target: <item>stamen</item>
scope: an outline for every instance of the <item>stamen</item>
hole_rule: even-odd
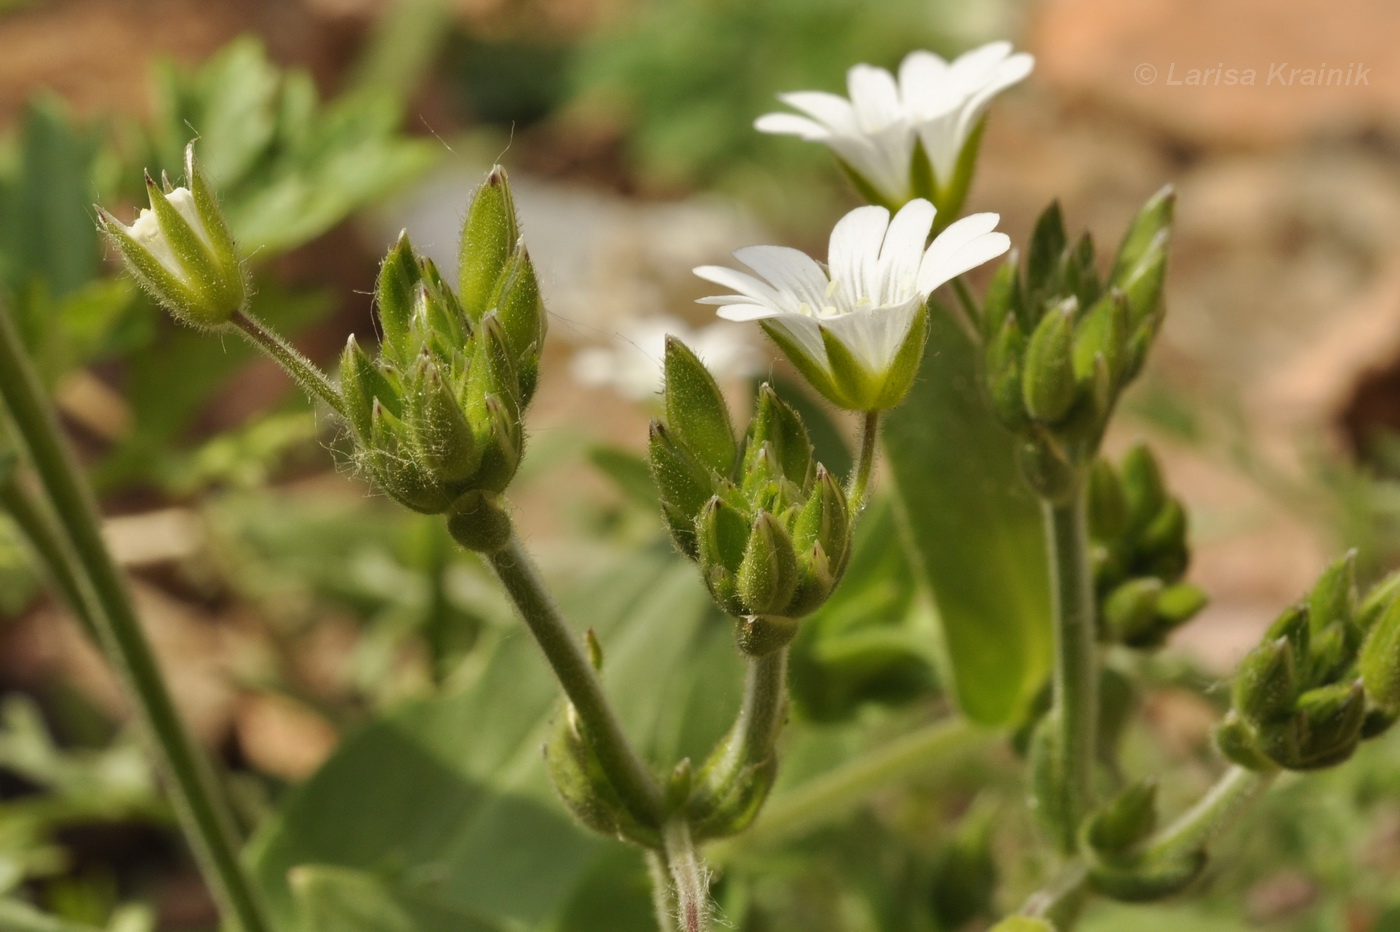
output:
[[[838,289],[839,285],[838,281],[833,279],[828,284],[825,290],[824,297],[830,298],[835,294]]]

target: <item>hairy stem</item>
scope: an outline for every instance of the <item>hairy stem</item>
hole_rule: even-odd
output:
[[[1226,771],[1198,803],[1156,834],[1145,847],[1145,857],[1152,858],[1186,855],[1203,847],[1237,822],[1244,813],[1272,784],[1278,775],[1278,771],[1258,772],[1236,765]]]
[[[227,809],[207,761],[186,732],[138,620],[123,579],[102,540],[96,505],[60,429],[7,314],[0,308],[0,394],[41,481],[86,585],[78,588],[87,594],[87,612],[101,636],[100,642],[136,706],[147,733],[170,780],[175,809],[225,916],[248,932],[266,932],[270,927],[260,895],[238,859],[238,841]]]
[[[677,911],[675,900],[672,894],[671,870],[663,851],[649,851],[645,854],[652,897],[653,913],[659,932],[673,932]]]
[[[848,483],[848,497],[852,519],[856,517],[864,506],[873,469],[877,446],[881,413],[877,411],[864,412],[860,433],[858,456]]]
[[[12,474],[7,477],[0,477],[0,509],[9,515],[32,550],[37,561],[56,587],[59,594],[72,610],[90,638],[99,642],[98,630],[89,612],[90,593],[85,591],[85,583],[80,577],[72,554],[58,529],[54,526],[52,516],[19,485],[18,478]]]
[[[720,773],[729,774],[748,766],[758,765],[772,756],[785,717],[788,647],[783,647],[758,657],[749,657],[741,706],[716,769]]]
[[[280,365],[305,392],[322,400],[339,415],[345,416],[344,402],[340,394],[321,370],[278,334],[264,326],[259,320],[244,311],[238,311],[230,321],[246,339]]]
[[[705,932],[709,927],[710,910],[709,906],[708,875],[696,852],[687,823],[683,817],[667,821],[663,834],[666,857],[674,884],[678,924],[681,932]]]
[[[518,536],[513,533],[506,547],[487,556],[492,567],[548,661],[564,691],[587,730],[601,764],[614,786],[640,819],[654,825],[661,825],[664,808],[663,794],[655,778],[628,741],[583,646],[561,614]]]
[[[1053,752],[1058,758],[1054,770],[1062,781],[1051,790],[1056,794],[1049,811],[1068,824],[1060,825],[1059,840],[1067,854],[1073,851],[1079,825],[1092,806],[1093,772],[1097,746],[1099,670],[1096,645],[1095,606],[1088,550],[1085,500],[1081,484],[1064,502],[1043,504],[1051,576],[1055,642],[1053,681]]]

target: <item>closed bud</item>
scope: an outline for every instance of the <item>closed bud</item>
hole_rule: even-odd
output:
[[[412,456],[411,436],[406,424],[377,399],[372,404],[370,440],[365,446],[366,463],[377,484],[395,500],[415,511],[426,514],[440,514],[451,502],[452,494],[426,473]]]
[[[1018,445],[1017,452],[1018,463],[1027,482],[1037,495],[1049,501],[1058,502],[1065,500],[1074,490],[1079,480],[1078,468],[1070,463],[1058,445],[1047,438],[1038,438]]]
[[[664,365],[665,379],[663,395],[668,425],[699,461],[719,476],[728,477],[734,471],[738,448],[725,399],[713,376],[694,353],[678,339],[667,336]]]
[[[1089,477],[1087,507],[1091,536],[1100,540],[1116,541],[1125,531],[1128,517],[1127,504],[1123,487],[1111,463],[1104,459],[1097,459],[1092,466]]]
[[[383,349],[398,362],[406,363],[414,349],[409,333],[421,279],[420,267],[409,237],[404,230],[384,259],[377,280],[375,294],[377,312],[383,334]]]
[[[1124,457],[1120,471],[1131,531],[1139,534],[1158,515],[1169,500],[1158,463],[1146,445],[1136,445]]]
[[[1310,645],[1311,638],[1307,607],[1304,603],[1288,607],[1270,626],[1265,632],[1265,642],[1285,638],[1291,645],[1295,656],[1300,658],[1309,656],[1311,652]]]
[[[1400,570],[1390,574],[1370,589],[1356,611],[1357,628],[1364,634],[1370,631],[1375,624],[1392,606],[1400,593]]]
[[[410,393],[408,422],[411,432],[415,457],[427,472],[440,482],[449,485],[465,482],[476,473],[481,461],[481,449],[454,393],[431,359],[427,355],[415,368],[414,384]]]
[[[1297,705],[1298,741],[1299,756],[1294,760],[1278,760],[1283,766],[1298,770],[1319,769],[1336,765],[1350,757],[1359,743],[1366,715],[1366,697],[1360,682],[1334,684],[1310,690],[1298,698]]]
[[[1042,299],[1052,293],[1058,284],[1055,280],[1055,275],[1068,242],[1062,211],[1059,202],[1055,201],[1050,204],[1040,216],[1033,231],[1027,257],[1026,270],[1027,286],[1033,298]]]
[[[1179,578],[1186,570],[1189,557],[1187,545],[1187,515],[1179,501],[1171,498],[1142,530],[1139,542],[1139,547],[1148,560],[1154,574],[1167,579]]]
[[[1074,316],[1076,311],[1076,301],[1068,299],[1049,311],[1032,334],[1023,357],[1022,392],[1025,409],[1032,419],[1045,424],[1055,424],[1067,415],[1078,397],[1078,385],[1075,377],[1072,353]]]
[[[538,362],[547,328],[547,316],[534,267],[522,239],[513,251],[492,295],[491,305],[499,317],[521,375],[523,396],[527,401],[533,395],[538,377]]]
[[[833,573],[838,576],[844,569],[850,548],[851,524],[848,501],[837,480],[819,465],[810,495],[793,527],[793,543],[798,552],[808,552],[813,546],[820,545]]]
[[[1351,550],[1330,565],[1314,585],[1307,598],[1310,628],[1315,635],[1338,621],[1345,626],[1351,626],[1356,610],[1357,595],[1355,573],[1356,550]]]
[[[1123,293],[1126,299],[1129,313],[1129,323],[1137,334],[1145,329],[1148,342],[1154,336],[1161,317],[1161,301],[1165,282],[1166,268],[1166,252],[1169,234],[1164,231],[1157,235],[1141,261],[1124,275],[1112,279],[1112,285]],[[1134,347],[1134,355],[1145,355],[1148,345]]]
[[[771,447],[781,474],[805,492],[810,482],[814,465],[812,444],[804,424],[795,410],[780,399],[767,382],[759,387],[757,410],[750,427],[748,443],[751,450],[766,443]]]
[[[98,205],[99,228],[122,257],[127,268],[143,289],[177,318],[195,327],[217,327],[244,310],[248,298],[247,272],[216,198],[196,161],[192,142],[186,149],[186,187],[160,186],[147,174],[146,185],[150,208],[141,210],[136,222],[128,226]]]
[[[1372,626],[1360,653],[1359,670],[1366,692],[1373,703],[1392,715],[1400,714],[1400,600],[1392,600],[1388,608]]]
[[[1232,763],[1256,772],[1270,772],[1276,770],[1277,765],[1260,751],[1257,735],[1253,727],[1240,718],[1235,712],[1230,712],[1216,727],[1214,733],[1216,747],[1224,757]]]
[[[485,400],[487,429],[478,434],[478,443],[481,447],[481,459],[479,467],[472,480],[473,485],[482,490],[492,492],[502,492],[514,476],[523,454],[524,437],[521,424],[511,405],[496,395],[490,395]]]
[[[1007,315],[987,346],[985,363],[987,384],[993,410],[1003,425],[1012,430],[1020,430],[1028,420],[1023,394],[1022,363],[1027,341],[1015,315]]]
[[[743,603],[745,615],[784,615],[798,583],[797,560],[791,537],[773,515],[767,512],[759,512],[754,521],[737,575],[738,593]]]
[[[717,489],[712,475],[674,436],[664,424],[653,419],[650,430],[649,459],[651,470],[673,538],[680,549],[693,559],[697,558],[698,550],[695,535],[695,520]]]
[[[715,495],[703,506],[697,522],[698,556],[704,579],[713,597],[723,610],[737,617],[746,614],[743,601],[739,597],[737,575],[747,549],[750,532],[750,522],[745,514]]]
[[[627,840],[648,848],[657,849],[661,846],[660,831],[629,811],[626,802],[609,780],[571,705],[555,722],[545,752],[549,774],[556,791],[571,813],[585,826],[607,837]]]
[[[984,336],[989,343],[1000,333],[1008,318],[1016,317],[1018,312],[1019,294],[1016,258],[1014,252],[1009,261],[1002,263],[994,273],[983,297],[982,308],[982,320]]]
[[[1202,589],[1190,583],[1178,583],[1164,588],[1157,599],[1157,613],[1160,620],[1169,630],[1173,630],[1196,616],[1208,604],[1208,597]]]
[[[448,531],[457,543],[468,550],[481,553],[495,553],[508,545],[512,532],[512,523],[498,496],[481,490],[474,490],[466,493],[453,502],[447,514]]]
[[[1152,645],[1156,636],[1158,620],[1157,604],[1163,588],[1160,580],[1153,578],[1138,578],[1121,584],[1111,592],[1102,604],[1102,617],[1108,633],[1112,639],[1134,647]]]
[[[1155,830],[1157,819],[1156,805],[1157,787],[1155,780],[1148,779],[1129,786],[1091,816],[1085,823],[1083,834],[1086,845],[1102,858],[1112,861],[1115,855],[1122,855],[1145,839]]]
[[[471,320],[480,320],[493,306],[490,301],[510,257],[520,238],[519,225],[505,170],[497,164],[491,170],[482,186],[477,190],[468,208],[461,235],[459,258],[459,293],[463,307]]]
[[[1285,637],[1263,643],[1252,650],[1242,661],[1233,686],[1233,706],[1245,720],[1257,726],[1280,719],[1292,711],[1298,685],[1295,655],[1291,644]]]
[[[1110,279],[1116,282],[1123,279],[1150,257],[1151,253],[1163,234],[1170,231],[1174,215],[1175,195],[1172,186],[1167,185],[1155,193],[1139,211],[1122,240],[1110,274]]]
[[[1127,303],[1122,293],[1114,290],[1098,300],[1084,315],[1076,329],[1074,340],[1074,370],[1081,383],[1095,378],[1096,358],[1102,357],[1107,367],[1110,392],[1117,386],[1126,369]]]
[[[1151,902],[1169,897],[1184,890],[1200,876],[1207,862],[1207,855],[1202,849],[1187,854],[1143,860],[1130,866],[1103,865],[1090,872],[1090,879],[1094,890],[1109,898],[1124,902]]]
[[[395,410],[402,410],[401,401],[397,392],[370,358],[360,347],[353,334],[348,340],[340,362],[340,392],[345,401],[347,418],[362,442],[366,442],[370,439],[373,403],[377,400]]]

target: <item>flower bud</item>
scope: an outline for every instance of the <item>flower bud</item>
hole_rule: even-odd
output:
[[[1096,855],[1110,861],[1126,852],[1145,839],[1155,830],[1157,819],[1156,805],[1157,797],[1157,785],[1155,780],[1147,779],[1131,785],[1098,810],[1086,821],[1083,831],[1084,842]]]
[[[1200,876],[1207,862],[1205,850],[1198,850],[1186,855],[1142,860],[1129,866],[1101,865],[1090,872],[1090,880],[1094,890],[1107,897],[1124,902],[1151,902],[1169,897],[1184,890]]]
[[[217,327],[244,309],[247,299],[247,272],[216,199],[194,155],[193,142],[185,149],[187,187],[171,188],[167,179],[164,190],[147,174],[145,181],[151,208],[141,210],[136,222],[128,227],[98,205],[99,227],[122,257],[127,268],[147,292],[178,319],[197,327]]]
[[[1307,599],[1310,631],[1315,635],[1338,621],[1345,626],[1351,626],[1356,612],[1357,598],[1355,571],[1356,550],[1351,550],[1329,566],[1311,590]]]
[[[517,244],[503,269],[491,298],[491,306],[499,317],[520,374],[522,396],[527,401],[533,395],[538,379],[538,362],[547,328],[547,316],[535,271],[522,238]]]
[[[1025,351],[1022,388],[1024,407],[1031,418],[1045,424],[1056,424],[1068,414],[1078,396],[1078,387],[1074,370],[1072,353],[1074,317],[1077,303],[1071,297],[1046,313],[1032,334]]]
[[[564,714],[558,716],[545,749],[545,756],[551,780],[562,801],[574,816],[587,827],[608,837],[627,840],[651,849],[658,849],[661,845],[660,832],[641,817],[629,811],[626,801],[609,780],[573,708],[569,706]]]
[[[520,238],[519,223],[505,170],[497,164],[491,170],[482,186],[476,192],[468,208],[461,235],[459,259],[459,293],[463,307],[472,321],[478,321],[494,306],[491,302],[499,281]]]
[[[1026,338],[1015,316],[1007,315],[999,330],[988,344],[985,361],[989,394],[995,414],[1009,430],[1019,430],[1025,426],[1028,419],[1023,393],[1022,362],[1026,346]]]
[[[801,489],[805,489],[811,481],[814,465],[812,445],[805,426],[796,411],[780,399],[769,384],[765,382],[759,388],[757,410],[749,430],[748,445],[751,450],[763,444],[770,444],[782,476]]]
[[[729,476],[732,472],[739,452],[725,399],[716,381],[696,355],[678,339],[667,337],[664,366],[665,378],[663,393],[668,425],[699,461],[719,476]]]
[[[1294,650],[1287,638],[1279,638],[1254,648],[1241,663],[1233,688],[1233,705],[1244,719],[1257,727],[1284,717],[1293,709],[1298,683]]]
[[[375,288],[376,310],[382,334],[382,347],[389,355],[401,363],[407,363],[413,351],[409,334],[417,294],[422,278],[419,264],[407,232],[403,231],[389,251],[380,268]]]
[[[1359,661],[1359,671],[1367,694],[1373,703],[1392,715],[1400,713],[1400,600],[1394,600],[1372,627],[1361,650]]]
[[[783,615],[796,589],[798,581],[798,568],[792,540],[785,528],[768,512],[760,511],[754,521],[737,575],[738,592],[747,615]]]

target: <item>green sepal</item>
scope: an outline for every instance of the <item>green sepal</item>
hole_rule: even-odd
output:
[[[1367,694],[1373,703],[1392,715],[1400,713],[1400,600],[1393,600],[1387,609],[1372,626],[1361,649],[1358,662],[1359,672]]]
[[[1087,819],[1082,830],[1082,839],[1085,845],[1103,860],[1112,861],[1131,849],[1146,838],[1155,830],[1157,822],[1157,782],[1148,778],[1130,785]]]
[[[839,169],[861,198],[868,204],[882,206],[894,213],[902,207],[903,200],[894,200],[882,193],[848,163],[839,157],[834,157]]]
[[[1026,411],[1032,419],[1045,424],[1055,424],[1067,415],[1077,399],[1079,390],[1074,371],[1072,351],[1073,341],[1073,323],[1077,303],[1072,299],[1068,299],[1048,311],[1031,335],[1023,358],[1022,383],[1022,396]]]
[[[984,115],[975,125],[967,136],[957,158],[951,177],[939,180],[930,168],[937,194],[933,201],[937,210],[933,231],[935,235],[959,217],[974,175],[986,120]]]
[[[1089,308],[1078,323],[1074,340],[1074,372],[1081,383],[1094,379],[1096,358],[1101,356],[1107,364],[1111,390],[1120,385],[1128,362],[1125,357],[1128,323],[1128,311],[1126,299],[1120,291],[1112,290]]]
[[[786,615],[798,582],[797,559],[790,534],[770,512],[760,511],[755,517],[744,554],[737,573],[738,592],[749,615]]]
[[[982,302],[982,325],[984,338],[989,341],[999,334],[1007,319],[1017,315],[1018,281],[1015,253],[999,265],[993,274],[984,294]]]
[[[1390,610],[1400,593],[1400,570],[1389,574],[1369,589],[1356,611],[1356,625],[1363,634],[1368,633],[1384,614]]]
[[[494,394],[486,397],[485,402],[488,427],[486,432],[487,442],[482,446],[481,461],[477,472],[472,478],[472,484],[481,490],[498,493],[504,491],[514,476],[523,455],[524,438],[521,422],[511,403]]]
[[[1141,534],[1169,501],[1160,467],[1150,450],[1144,445],[1135,445],[1125,456],[1119,471],[1129,520],[1128,533],[1135,535]]]
[[[185,151],[185,173],[196,211],[203,225],[205,244],[211,251],[240,307],[246,299],[247,283],[241,255],[214,192],[196,157],[193,141],[187,144]]]
[[[438,354],[445,358],[451,358],[466,346],[474,330],[454,292],[447,286],[434,262],[425,256],[419,259],[421,281],[416,293],[411,327],[424,329],[424,333],[418,342],[430,344]]]
[[[478,321],[493,307],[492,296],[510,257],[520,238],[519,224],[505,169],[495,164],[475,193],[469,205],[462,229],[459,251],[459,293],[462,305],[471,321]]]
[[[390,249],[381,265],[376,284],[375,296],[378,315],[383,333],[382,341],[385,352],[401,364],[407,364],[416,350],[410,339],[410,329],[419,286],[422,279],[420,267],[411,242],[405,229]]]
[[[810,494],[793,526],[793,543],[798,552],[805,552],[819,543],[837,576],[843,571],[850,548],[851,520],[848,500],[836,479],[819,464]]]
[[[827,365],[831,375],[831,379],[843,401],[837,403],[848,410],[866,411],[878,409],[884,385],[878,374],[870,371],[831,329],[819,324],[819,331],[827,357]]]
[[[1146,327],[1147,340],[1140,346],[1134,346],[1135,367],[1140,367],[1160,318],[1161,301],[1165,283],[1168,239],[1170,234],[1165,230],[1158,233],[1142,260],[1125,274],[1111,278],[1111,284],[1125,295],[1129,311],[1129,321],[1135,333]]]
[[[426,471],[440,482],[450,485],[463,482],[475,474],[481,462],[481,450],[477,445],[473,430],[450,386],[430,356],[424,353],[415,367],[413,386],[409,396],[409,424],[416,458]]]
[[[1299,686],[1297,664],[1293,646],[1285,637],[1264,642],[1252,650],[1241,662],[1233,687],[1233,706],[1245,720],[1258,727],[1286,716],[1292,711]]]
[[[183,280],[174,274],[140,243],[130,235],[120,220],[99,205],[93,205],[98,214],[100,228],[120,254],[128,270],[147,293],[175,316],[193,325],[204,326],[199,317],[189,315],[185,309],[199,307],[201,299]]]
[[[1175,196],[1173,187],[1169,184],[1159,190],[1144,204],[1125,233],[1114,261],[1110,275],[1111,281],[1120,281],[1143,262],[1154,249],[1162,234],[1170,230],[1174,218]]]
[[[1074,492],[1080,480],[1078,467],[1072,464],[1052,438],[1039,434],[1032,439],[1017,445],[1016,450],[1017,462],[1027,483],[1038,496],[1050,502],[1063,502]]]
[[[760,326],[766,334],[814,389],[833,404],[840,408],[852,409],[839,387],[834,383],[825,359],[818,359],[810,355],[802,345],[793,339],[780,327],[767,320],[760,320]]]
[[[1091,308],[1103,295],[1103,288],[1096,269],[1096,253],[1092,235],[1087,231],[1082,234],[1073,247],[1064,253],[1061,265],[1061,292],[1076,297],[1081,308]]]
[[[438,483],[434,482],[413,459],[407,428],[403,421],[388,411],[379,399],[375,399],[371,408],[371,439],[366,450],[366,461],[376,482],[394,499],[412,510],[426,514],[440,514],[451,504],[452,495]]]
[[[1291,769],[1319,769],[1336,765],[1350,757],[1359,743],[1366,716],[1366,695],[1360,681],[1351,683],[1338,683],[1310,690],[1299,697],[1296,705],[1300,756],[1296,761],[1278,761]]]
[[[246,296],[246,283],[239,262],[231,268],[222,265],[213,253],[211,246],[172,203],[148,173],[144,179],[152,211],[157,219],[162,237],[184,270],[184,277],[190,289],[198,298],[198,303],[183,309],[184,316],[202,325],[216,325],[226,321],[243,306]]]
[[[779,398],[769,383],[765,382],[759,387],[757,409],[749,429],[748,450],[754,450],[766,443],[771,446],[782,475],[803,491],[809,487],[814,470],[813,447],[804,424],[795,410]]]
[[[534,267],[522,239],[514,249],[491,297],[491,304],[500,319],[519,369],[522,383],[522,395],[526,404],[533,395],[538,379],[538,362],[547,329],[547,316]]]
[[[922,362],[929,330],[928,317],[930,307],[926,304],[916,312],[908,332],[888,365],[878,392],[869,410],[886,410],[896,407],[904,401],[912,388]]]
[[[1157,600],[1157,613],[1160,621],[1170,631],[1184,624],[1198,614],[1209,603],[1209,597],[1201,588],[1189,583],[1177,583],[1163,588]]]
[[[347,418],[363,444],[371,437],[373,403],[377,399],[396,414],[402,414],[402,402],[398,393],[370,357],[360,347],[355,337],[351,335],[341,356],[339,385],[341,394],[345,401]]]
[[[778,761],[775,755],[758,762],[741,759],[726,768],[721,757],[730,738],[724,742],[695,778],[696,788],[687,805],[686,810],[693,840],[700,841],[732,836],[746,829],[758,815],[776,777]]]
[[[1129,511],[1125,491],[1116,471],[1108,460],[1100,458],[1093,463],[1089,476],[1087,491],[1087,512],[1091,536],[1098,540],[1117,542],[1124,534],[1127,528]]]
[[[1181,856],[1146,860],[1127,866],[1099,866],[1090,872],[1090,879],[1093,889],[1104,896],[1124,902],[1151,902],[1169,897],[1184,890],[1200,876],[1207,862],[1207,855],[1203,849]]]
[[[1023,398],[1022,361],[1026,347],[1026,337],[1014,315],[1007,315],[998,331],[987,345],[985,367],[988,390],[993,410],[1002,424],[1010,430],[1018,431],[1026,425],[1028,416]]]
[[[693,351],[677,338],[667,335],[665,348],[663,399],[668,423],[671,429],[699,461],[719,476],[728,477],[733,474],[738,453],[738,446],[724,395],[712,375]]]
[[[711,473],[691,455],[688,449],[678,443],[670,431],[659,420],[652,420],[649,433],[649,459],[651,474],[657,486],[665,517],[674,541],[684,554],[693,559],[698,558],[698,547],[695,535],[696,519],[717,488]]]
[[[1228,761],[1255,772],[1270,772],[1277,769],[1277,765],[1259,750],[1258,737],[1254,729],[1235,713],[1231,712],[1216,726],[1213,736],[1217,749]]]
[[[1040,215],[1033,231],[1026,262],[1026,284],[1034,303],[1048,296],[1055,283],[1055,275],[1067,243],[1067,238],[1062,211],[1058,201],[1054,201]]]
[[[1343,626],[1350,627],[1356,614],[1357,600],[1355,565],[1356,551],[1350,550],[1327,568],[1314,585],[1307,598],[1310,629],[1315,636],[1336,622],[1341,622]]]
[[[1143,554],[1148,558],[1151,570],[1154,574],[1165,579],[1177,579],[1186,571],[1189,560],[1189,551],[1187,545],[1188,519],[1185,510],[1178,500],[1170,499],[1142,530],[1138,545]]]
[[[748,543],[750,524],[745,514],[715,495],[703,507],[696,523],[698,555],[704,581],[716,603],[722,610],[738,618],[748,613],[739,593],[737,574],[743,561]]]

